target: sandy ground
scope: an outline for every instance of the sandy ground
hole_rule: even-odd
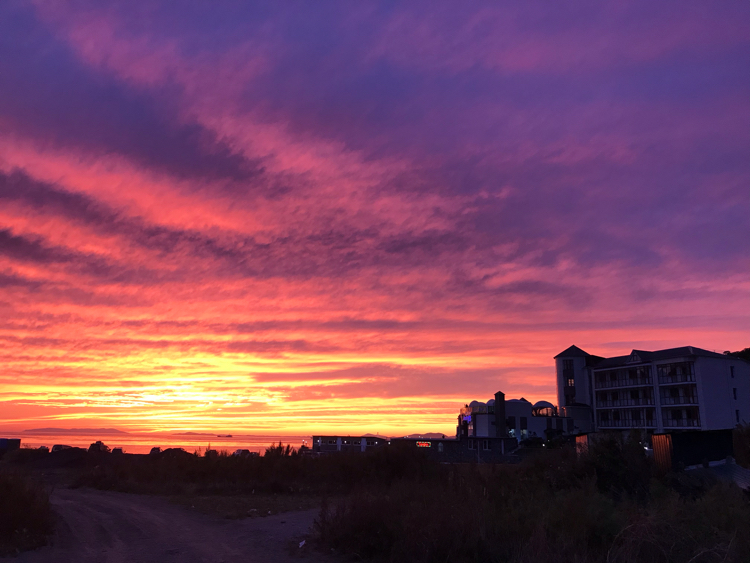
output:
[[[318,511],[310,510],[239,520],[220,519],[178,506],[156,497],[81,489],[56,489],[50,498],[58,518],[53,545],[8,560],[20,563],[64,563],[187,562],[283,562],[288,561],[317,563],[331,560],[297,547],[309,529]]]

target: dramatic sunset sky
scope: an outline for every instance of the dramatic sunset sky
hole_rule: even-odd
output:
[[[452,431],[458,406],[501,390],[511,397],[555,400],[554,355],[573,343],[601,356],[690,344],[720,351],[750,346],[750,4],[746,2],[358,2],[0,2],[0,430],[46,426],[276,433]]]

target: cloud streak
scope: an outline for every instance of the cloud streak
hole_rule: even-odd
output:
[[[505,3],[456,9],[448,4],[397,6],[185,6],[177,14],[168,2],[133,8],[132,3],[38,2],[2,5],[0,12],[0,211],[0,414],[0,425],[18,428],[57,418],[133,428],[207,430],[232,426],[238,430],[294,433],[320,431],[451,432],[456,407],[501,389],[511,395],[554,400],[552,356],[572,343],[603,355],[687,344],[722,350],[746,347],[750,260],[750,48],[750,15],[745,4],[627,2],[616,7],[585,3],[554,8],[555,13]]]

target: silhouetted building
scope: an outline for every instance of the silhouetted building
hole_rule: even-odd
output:
[[[729,429],[750,420],[750,363],[738,358],[689,346],[657,351],[632,350],[630,355],[606,358],[591,355],[574,345],[555,357],[556,364],[558,397],[563,413],[572,418],[579,431],[641,428],[649,433],[679,430],[716,430]]]
[[[532,405],[529,401],[523,398],[506,400],[503,393],[499,392],[487,402],[473,401],[461,409],[458,417],[457,438],[496,438],[507,437],[522,440],[536,437],[545,439],[557,435],[574,433],[574,423],[570,417],[559,416],[557,407],[546,401],[540,401]]]
[[[461,436],[454,438],[418,438],[408,437],[390,439],[390,447],[406,447],[419,449],[432,459],[444,463],[503,463],[512,459],[510,455],[518,446],[518,442],[515,438],[507,437],[470,437]]]
[[[364,452],[373,448],[380,447],[388,444],[388,438],[383,436],[371,435],[363,436],[312,436],[312,449],[313,453],[332,453],[343,452],[345,453]]]
[[[6,453],[10,451],[20,449],[21,443],[21,439],[7,438],[0,438],[0,458]]]

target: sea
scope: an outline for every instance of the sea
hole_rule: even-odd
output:
[[[75,447],[87,448],[96,441],[101,441],[111,448],[120,447],[126,453],[142,454],[150,452],[153,447],[159,447],[163,450],[167,448],[182,448],[191,453],[195,452],[202,453],[208,448],[220,451],[225,450],[230,453],[238,449],[245,449],[263,454],[266,448],[280,442],[286,446],[288,444],[297,449],[304,443],[309,446],[311,442],[311,436],[299,435],[260,435],[238,434],[224,435],[204,433],[143,433],[114,431],[110,429],[69,431],[41,429],[18,432],[7,432],[0,429],[0,438],[21,438],[21,447],[34,448],[45,446],[51,449],[53,445],[60,444]]]

